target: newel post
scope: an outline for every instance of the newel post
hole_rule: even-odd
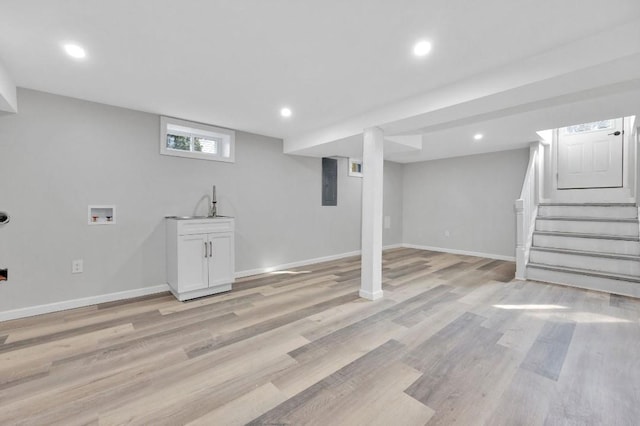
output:
[[[516,235],[517,239],[516,250],[516,269],[515,278],[519,280],[526,280],[525,262],[526,264],[525,253],[526,235],[524,219],[524,199],[519,199],[515,201],[516,221]]]

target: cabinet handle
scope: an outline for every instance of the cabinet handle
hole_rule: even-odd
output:
[[[208,257],[207,248],[207,242],[204,242],[204,257],[206,258]]]
[[[212,248],[212,243],[210,240],[209,245],[209,257],[213,257]]]

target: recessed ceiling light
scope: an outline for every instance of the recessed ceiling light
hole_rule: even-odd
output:
[[[86,53],[84,49],[80,46],[75,44],[65,44],[64,47],[65,52],[70,56],[76,59],[82,59],[86,57]]]
[[[285,107],[280,110],[281,117],[291,117],[292,113],[291,109],[287,107]]]
[[[482,139],[483,138],[483,134],[479,133],[478,133],[473,136],[474,140],[476,140],[477,141]]]
[[[413,50],[414,55],[420,57],[427,55],[431,50],[432,46],[431,43],[425,40],[421,40],[414,45]]]

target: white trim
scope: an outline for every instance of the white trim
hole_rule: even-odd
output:
[[[70,300],[35,306],[0,312],[0,322],[5,321],[66,310],[83,307],[120,300],[133,298],[169,291],[169,287],[165,284],[155,286],[123,291],[119,292]]]
[[[354,158],[348,158],[348,176],[355,177],[363,177],[363,163],[362,159]],[[356,172],[352,170],[354,164],[359,164],[361,172]]]
[[[360,297],[368,300],[373,301],[380,299],[383,297],[383,291],[381,290],[372,293],[366,290],[362,289],[359,290],[359,295]]]
[[[395,243],[397,244],[386,245],[382,247],[383,251],[392,249],[405,247],[403,243]]]
[[[173,288],[169,285],[169,289],[174,296],[181,302],[188,300],[220,293],[230,291],[232,290],[232,283],[228,283],[226,284],[209,287],[204,289],[195,290],[179,293]]]
[[[206,124],[177,119],[172,117],[160,116],[160,154],[164,155],[195,159],[235,163],[235,131]],[[216,154],[209,154],[201,152],[185,151],[176,150],[167,148],[166,141],[169,126],[172,125],[183,127],[192,130],[193,135],[209,137],[217,137],[221,139],[221,143]],[[223,156],[223,144],[228,144],[229,148],[229,156]],[[202,134],[197,132],[202,130]]]
[[[284,264],[276,265],[269,267],[259,268],[236,272],[234,277],[239,278],[277,271],[318,263],[326,262],[359,255],[361,254],[360,250],[349,252],[340,254],[305,260]]]
[[[637,154],[633,145],[633,130],[636,120],[635,116],[616,117],[623,121],[623,180],[622,187],[610,188],[558,189],[558,169],[559,147],[559,129],[553,129],[553,141],[551,149],[551,163],[544,178],[548,180],[549,184],[544,186],[549,190],[548,196],[543,202],[587,203],[591,202],[602,203],[636,203],[636,197],[634,190],[634,181],[637,168]]]
[[[158,293],[171,291],[167,284],[162,284],[151,287],[147,287],[107,294],[63,301],[0,312],[0,322],[5,321],[72,309],[84,307],[114,301],[134,298]],[[297,267],[340,259],[348,257],[360,255],[362,251],[358,250],[350,252],[300,261],[268,267],[236,272],[234,277],[238,278]],[[403,247],[403,244],[393,244],[382,247],[384,250]]]
[[[410,248],[424,250],[441,252],[455,254],[471,256],[480,257],[499,260],[510,261],[515,261],[516,260],[515,256],[508,256],[496,254],[470,251],[437,247],[425,246],[405,243],[401,245],[406,248]]]
[[[331,261],[353,256],[361,255],[361,251],[359,250],[333,255],[299,261],[285,264],[275,265],[270,267],[258,268],[249,270],[241,271],[235,273],[235,278],[240,278],[288,269],[313,264]],[[398,248],[405,246],[401,243],[388,245],[383,247],[383,250]]]

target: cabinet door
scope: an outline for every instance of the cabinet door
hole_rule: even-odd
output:
[[[233,282],[234,267],[232,260],[233,252],[234,248],[233,243],[233,237],[231,233],[217,233],[213,234],[209,234],[209,240],[211,244],[212,251],[209,266],[209,287],[224,284],[228,284]]]
[[[208,288],[208,259],[206,256],[208,253],[208,240],[206,234],[196,234],[194,235],[184,235],[179,237],[178,244],[178,280],[179,292],[184,292]]]

